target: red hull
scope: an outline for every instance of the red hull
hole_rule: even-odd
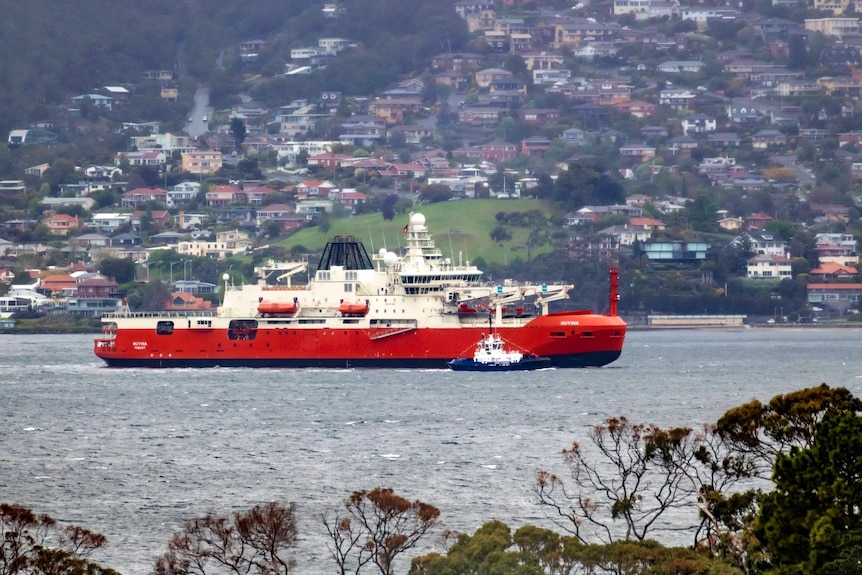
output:
[[[418,328],[387,334],[356,327],[313,329],[282,327],[261,322],[252,339],[230,339],[226,330],[212,329],[177,329],[168,335],[158,335],[154,329],[122,328],[109,345],[97,339],[95,354],[112,366],[175,367],[241,366],[258,367],[417,367],[446,368],[449,360],[471,353],[482,334],[488,330],[485,326],[451,328]],[[496,331],[512,346],[540,356],[549,357],[556,367],[585,367],[606,365],[620,357],[627,325],[619,317],[588,314],[559,313],[536,318],[524,326],[515,328],[500,327]]]

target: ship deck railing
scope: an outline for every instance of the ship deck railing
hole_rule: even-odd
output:
[[[216,310],[175,310],[155,311],[133,312],[111,312],[102,314],[101,319],[133,318],[165,318],[172,317],[176,318],[197,317],[213,317],[217,315]]]

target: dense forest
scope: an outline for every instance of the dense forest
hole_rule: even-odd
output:
[[[245,88],[265,103],[282,103],[292,98],[318,94],[321,89],[336,89],[352,95],[368,94],[389,84],[394,80],[420,70],[429,56],[440,51],[462,49],[467,41],[467,27],[452,9],[441,10],[439,6],[450,2],[410,0],[352,0],[342,3],[350,17],[325,19],[320,2],[259,0],[206,3],[199,0],[156,0],[145,3],[108,3],[85,0],[66,5],[41,0],[5,4],[0,30],[0,50],[11,57],[0,58],[0,132],[26,127],[37,121],[53,121],[70,97],[91,92],[107,84],[136,88],[145,70],[171,70],[179,82],[192,81],[210,84],[215,105],[223,104]],[[288,78],[281,74],[293,48],[316,44],[320,36],[346,37],[358,45],[329,66],[328,74]],[[266,39],[267,48],[252,68],[243,65],[236,52],[241,40]],[[259,75],[268,79],[250,85],[243,80]],[[127,121],[160,120],[167,118],[141,117]]]

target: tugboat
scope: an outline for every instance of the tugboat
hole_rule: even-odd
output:
[[[504,341],[497,335],[492,333],[487,336],[483,335],[475,350],[473,358],[457,358],[448,362],[449,369],[456,371],[513,371],[532,370],[551,367],[552,363],[551,358],[538,356],[528,353],[524,353],[514,350],[507,350],[504,345]]]

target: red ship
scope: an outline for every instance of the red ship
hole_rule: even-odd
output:
[[[407,246],[401,255],[384,249],[370,258],[362,244],[352,237],[336,237],[327,244],[313,278],[303,285],[294,285],[294,279],[307,271],[307,262],[273,263],[257,268],[258,282],[250,285],[232,285],[227,274],[223,279],[223,301],[217,310],[204,312],[119,312],[102,316],[103,333],[94,340],[94,353],[113,367],[306,367],[447,368],[447,362],[473,350],[489,326],[512,347],[524,353],[550,358],[555,368],[603,366],[616,360],[622,351],[627,325],[617,314],[617,271],[611,270],[609,314],[595,314],[588,310],[550,312],[549,303],[566,299],[573,285],[520,283],[508,280],[500,284],[482,281],[482,272],[473,265],[452,262],[435,246],[422,214],[414,213],[404,231]]]

